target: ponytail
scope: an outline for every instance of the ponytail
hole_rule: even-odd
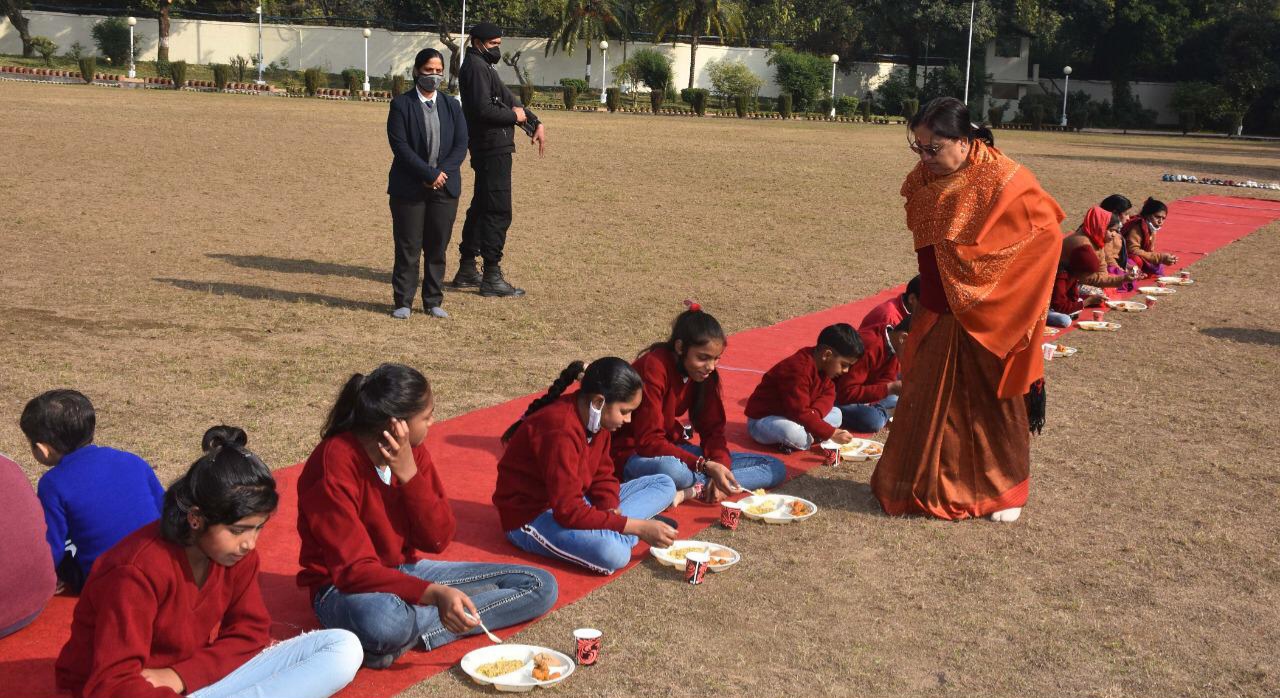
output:
[[[510,441],[518,428],[529,416],[560,398],[568,387],[578,380],[584,372],[584,362],[579,360],[570,363],[550,386],[544,395],[534,400],[519,419],[510,425],[501,437],[503,443]]]
[[[962,101],[953,97],[938,97],[923,105],[908,121],[908,131],[923,125],[938,136],[955,140],[982,141],[994,147],[994,136],[991,129],[971,122],[969,109]]]
[[[178,545],[191,545],[194,541],[196,529],[189,523],[189,514],[194,511],[203,519],[204,527],[231,524],[248,516],[273,513],[278,505],[276,483],[268,467],[254,454],[247,450],[247,434],[238,427],[219,425],[206,431],[201,441],[204,454],[191,465],[187,472],[171,485],[165,494],[160,521],[160,533],[163,538]]]
[[[979,140],[984,142],[990,146],[994,146],[994,135],[991,129],[983,125],[970,123],[970,128],[969,141]]]
[[[722,327],[716,318],[703,310],[698,303],[686,299],[685,304],[688,309],[679,314],[673,322],[671,331],[667,340],[653,344],[641,352],[640,356],[659,348],[665,348],[676,355],[678,372],[687,377],[683,360],[685,355],[675,349],[677,341],[681,344],[686,354],[691,348],[703,346],[713,341],[718,341],[727,346],[727,339]],[[719,373],[714,371],[707,381],[693,385],[693,395],[689,410],[690,420],[696,420],[700,414],[708,390],[719,391]]]
[[[430,384],[426,377],[414,368],[401,364],[387,363],[379,366],[366,376],[355,372],[345,383],[328,415],[322,434],[324,439],[346,432],[354,432],[365,435],[376,434],[384,429],[387,421],[394,418],[407,419],[428,406],[432,399]]]

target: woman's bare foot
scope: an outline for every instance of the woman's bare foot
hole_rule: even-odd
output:
[[[670,506],[672,508],[679,506],[684,501],[694,498],[696,494],[694,486],[676,492]]]
[[[1017,521],[1021,515],[1022,507],[1011,508],[995,512],[990,515],[990,520],[997,522],[1003,522],[1007,523]]]

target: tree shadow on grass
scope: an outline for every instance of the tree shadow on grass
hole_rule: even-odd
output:
[[[311,274],[354,278],[383,283],[390,281],[391,275],[390,270],[305,259],[296,259],[255,255],[239,255],[215,253],[208,253],[207,257],[224,261],[238,267],[293,274]]]
[[[1225,327],[1201,328],[1201,333],[1210,337],[1242,343],[1256,344],[1266,346],[1280,346],[1280,332],[1271,330],[1251,328]]]
[[[1206,143],[1202,140],[1198,139],[1185,146],[1175,146],[1157,145],[1135,141],[1132,148],[1146,152],[1161,152],[1175,154],[1182,154],[1190,156],[1203,155],[1205,151],[1199,148]],[[1238,147],[1212,147],[1210,152],[1216,156],[1234,156],[1267,158],[1275,156],[1276,149],[1260,143],[1256,148]],[[1105,143],[1080,141],[1071,143],[1073,148],[1093,149],[1114,151],[1118,147],[1113,143]]]
[[[1280,178],[1280,166],[1251,163],[1202,163],[1190,158],[1185,160],[1144,158],[1140,157],[1106,157],[1098,155],[1040,154],[1035,157],[1052,159],[1078,161],[1102,165],[1109,163],[1141,166],[1160,169],[1169,172],[1182,173],[1211,174],[1238,179],[1273,179]]]
[[[322,294],[288,291],[253,285],[218,282],[209,282],[169,278],[157,278],[153,280],[186,290],[224,296],[234,296],[254,300],[269,300],[293,303],[305,303],[327,307],[381,313],[387,312],[390,304],[356,301]]]

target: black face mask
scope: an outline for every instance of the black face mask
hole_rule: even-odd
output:
[[[481,50],[480,52],[487,62],[492,65],[496,65],[501,58],[501,53],[499,45],[491,48]]]

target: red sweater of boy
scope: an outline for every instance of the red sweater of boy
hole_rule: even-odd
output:
[[[297,574],[297,585],[310,588],[313,598],[323,586],[332,585],[345,594],[375,592],[393,593],[409,604],[417,604],[430,583],[395,569],[400,565],[417,562],[417,549],[439,554],[449,545],[457,527],[441,481],[424,442],[412,450],[419,472],[402,485],[393,475],[390,486],[380,480],[375,466],[353,432],[346,432],[323,440],[310,455],[298,480],[298,529],[301,540],[299,561],[303,569]]]
[[[499,511],[502,528],[507,531],[518,529],[550,509],[556,522],[568,529],[623,531],[627,518],[610,510],[619,507],[619,483],[610,453],[610,433],[603,429],[590,440],[577,410],[577,392],[561,397],[526,418],[514,434],[498,464],[498,478],[492,501]]]
[[[818,440],[827,440],[836,429],[822,419],[835,405],[835,383],[820,373],[814,357],[816,347],[810,346],[801,349],[772,367],[764,376],[748,400],[745,413],[748,418],[758,419],[769,416],[782,416],[801,425]]]
[[[900,368],[899,360],[888,341],[886,325],[859,330],[859,334],[864,347],[864,353],[848,372],[836,380],[836,404],[843,405],[876,403],[889,395],[889,387],[897,378]]]
[[[253,551],[230,568],[211,561],[204,585],[196,586],[185,549],[160,537],[158,521],[133,532],[97,559],[74,611],[70,638],[55,662],[56,684],[79,698],[171,698],[178,694],[167,688],[155,688],[140,675],[143,669],[171,668],[182,678],[188,693],[216,683],[259,653],[269,642],[270,619],[258,586],[259,556]]]
[[[672,456],[679,459],[692,469],[696,467],[697,457],[677,445],[686,441],[684,429],[678,417],[689,411],[700,384],[704,394],[698,417],[691,421],[699,436],[704,456],[709,460],[728,465],[731,459],[725,434],[726,418],[720,391],[719,376],[714,374],[701,384],[694,382],[680,371],[676,354],[666,347],[659,347],[645,353],[632,364],[643,380],[642,404],[632,413],[631,421],[613,435],[612,459],[620,470],[632,455],[646,457]]]
[[[876,306],[864,316],[857,328],[860,330],[888,325],[895,326],[905,318],[907,314],[906,308],[901,295],[895,295],[894,297]]]

